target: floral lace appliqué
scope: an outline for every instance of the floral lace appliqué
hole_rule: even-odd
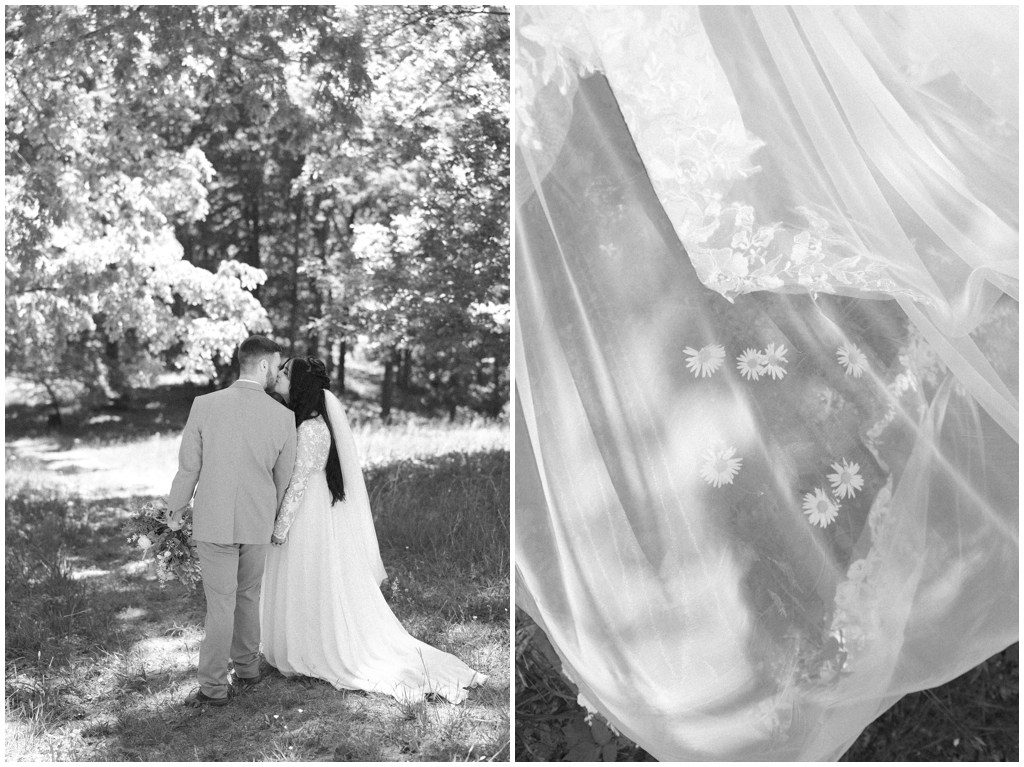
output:
[[[883,254],[868,253],[853,232],[838,231],[821,212],[801,205],[784,212],[785,220],[758,221],[755,207],[738,191],[726,198],[730,187],[762,171],[754,156],[766,143],[747,131],[729,81],[703,27],[699,9],[693,6],[619,7],[592,6],[520,8],[517,23],[516,97],[517,143],[532,154],[538,167],[545,167],[564,141],[570,117],[568,106],[560,112],[545,93],[571,97],[581,76],[597,71],[606,75],[656,194],[686,249],[702,283],[729,299],[751,291],[797,288],[807,292],[900,294],[930,306],[933,302],[910,281],[898,275]]]
[[[297,512],[309,480],[315,473],[324,471],[330,447],[330,433],[322,417],[304,421],[297,429],[297,448],[295,465],[290,483],[286,491],[274,529],[274,535],[280,538],[285,538]]]

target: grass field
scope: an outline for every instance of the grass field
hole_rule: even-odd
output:
[[[1019,668],[1016,644],[962,676],[938,688],[907,695],[866,729],[840,761],[1019,761]],[[516,610],[515,754],[517,761],[657,761],[625,736],[618,737],[599,721],[587,723],[587,711],[577,704],[575,689],[557,670],[561,666],[544,634],[523,611]]]
[[[119,533],[129,509],[167,491],[173,473],[178,434],[190,397],[173,404],[175,388],[152,394],[165,407],[145,409],[91,424],[84,416],[60,434],[44,434],[36,407],[20,406],[6,446],[5,753],[6,761],[476,761],[509,759],[509,477],[508,426],[480,424],[447,425],[415,418],[387,428],[357,423],[356,436],[366,457],[366,478],[389,579],[385,595],[409,633],[456,655],[491,678],[459,707],[438,701],[403,704],[383,695],[338,691],[318,679],[285,678],[271,669],[263,682],[222,709],[189,709],[181,701],[196,687],[195,672],[205,606],[203,595],[174,583],[163,588]]]

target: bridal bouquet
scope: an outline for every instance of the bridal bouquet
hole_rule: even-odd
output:
[[[201,578],[199,558],[191,538],[192,528],[191,513],[186,513],[183,527],[175,532],[165,524],[170,512],[163,498],[145,504],[134,514],[122,528],[129,544],[142,549],[144,559],[151,558],[156,561],[156,576],[162,584],[176,579],[193,590]]]

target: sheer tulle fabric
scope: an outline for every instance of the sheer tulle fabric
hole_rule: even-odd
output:
[[[613,8],[517,8],[516,519],[517,600],[546,631],[585,702],[661,760],[836,759],[869,722],[906,693],[946,682],[1018,639],[1016,9],[948,14],[943,9]]]
[[[314,465],[298,501],[285,546],[269,551],[261,594],[262,648],[269,663],[287,675],[297,674],[324,679],[337,688],[384,693],[405,701],[415,701],[432,692],[458,704],[466,698],[468,688],[485,682],[487,677],[474,671],[458,658],[422,642],[409,635],[387,605],[379,587],[384,575],[362,475],[351,434],[340,403],[332,395],[327,403],[346,483],[346,501],[333,507],[324,472],[330,442],[323,420],[307,421],[300,428],[296,474],[310,461]]]

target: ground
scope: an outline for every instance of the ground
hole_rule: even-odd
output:
[[[367,484],[388,576],[385,596],[409,633],[456,655],[491,678],[459,707],[435,700],[404,704],[382,695],[340,691],[317,679],[284,677],[267,666],[265,680],[223,708],[191,709],[181,703],[196,686],[195,669],[205,607],[203,594],[178,584],[161,586],[139,552],[126,544],[120,529],[132,509],[166,492],[174,470],[178,437],[195,391],[175,383],[145,393],[133,411],[102,414],[72,413],[63,432],[47,431],[44,405],[13,399],[8,385],[6,459],[6,760],[11,761],[280,761],[468,761],[509,759],[509,461],[507,424],[476,422],[451,425],[409,415],[390,427],[373,426],[371,418],[356,420],[355,433],[365,458]]]
[[[1017,643],[965,674],[941,687],[905,696],[892,708],[868,726],[840,761],[1019,761],[1019,684],[1018,647]],[[558,659],[542,631],[523,611],[516,610],[515,752],[517,761],[657,761],[626,737],[617,737],[597,719],[588,722],[587,711],[577,704],[575,688],[557,672]]]

